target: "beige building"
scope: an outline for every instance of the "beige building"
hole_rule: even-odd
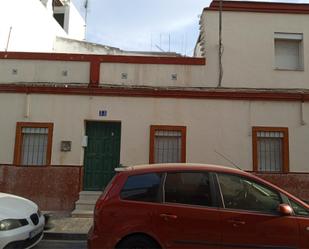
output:
[[[72,210],[81,190],[96,191],[102,189],[113,174],[114,167],[146,163],[171,162],[211,163],[237,167],[256,173],[304,199],[309,200],[309,170],[306,157],[309,152],[309,61],[306,56],[309,51],[309,43],[306,38],[309,34],[309,4],[257,3],[223,1],[222,24],[222,67],[219,67],[218,53],[219,19],[219,4],[214,0],[209,7],[204,9],[200,19],[201,30],[195,51],[195,57],[136,56],[5,52],[0,52],[0,115],[1,119],[0,162],[0,190],[22,194],[35,200],[46,210]],[[219,80],[220,70],[223,77]]]

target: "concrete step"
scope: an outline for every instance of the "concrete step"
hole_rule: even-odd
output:
[[[102,194],[102,191],[82,191],[78,194],[81,195],[98,195]]]
[[[95,204],[95,202],[85,202],[77,201],[75,204],[75,210],[81,210],[90,211],[94,210]]]
[[[96,202],[99,197],[102,193],[101,191],[81,191],[79,194],[79,199],[75,204],[75,209],[72,213],[72,216],[75,217],[92,217],[93,215],[93,211],[95,207]]]
[[[93,218],[93,211],[79,210],[74,210],[71,215],[71,217],[76,218]]]
[[[77,202],[76,200],[76,204],[93,204],[94,205],[96,203],[97,199],[96,198],[90,199],[87,200],[87,199],[80,198]]]
[[[93,191],[95,192],[87,191],[83,191],[79,193],[79,200],[85,202],[89,201],[90,202],[96,202],[99,197],[102,193],[101,191]]]

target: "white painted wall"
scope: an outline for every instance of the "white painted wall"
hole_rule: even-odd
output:
[[[243,12],[235,12],[227,11],[223,13],[223,43],[224,47],[223,64],[224,74],[222,84],[223,87],[273,88],[309,88],[309,40],[307,39],[309,35],[309,15],[301,14],[283,14],[265,13]],[[274,61],[274,32],[303,33],[304,37],[303,43],[304,49],[304,71],[291,71],[275,70]],[[217,11],[204,11],[202,17],[203,26],[205,34],[206,57],[207,61],[205,83],[206,86],[218,86],[218,21],[219,19]]]
[[[187,65],[172,65],[150,64],[105,63],[101,63],[100,76],[100,84],[115,85],[128,85],[145,86],[166,87],[164,86],[181,87],[204,86],[205,70],[205,66]],[[81,83],[85,84],[89,83],[90,75],[90,62],[51,61],[33,60],[14,60],[0,59],[0,84],[15,83],[41,83],[45,82],[56,83]],[[122,73],[127,73],[127,79],[122,79]],[[177,80],[172,80],[172,74],[177,74]],[[81,44],[73,41],[72,46]],[[65,44],[69,45],[71,41],[67,40]],[[63,75],[63,71],[67,71],[67,75]],[[88,49],[86,42],[84,50]],[[110,52],[107,48],[105,51]]]
[[[51,15],[53,15],[53,0],[40,0],[42,3],[46,8],[50,14]]]
[[[40,1],[36,0],[0,0],[0,51],[5,51],[11,26],[12,28],[7,51],[21,51],[44,52],[49,52],[53,51],[53,45],[56,36],[62,36],[66,37],[66,33],[64,31],[58,24],[50,13]]]
[[[70,50],[67,51],[67,47],[61,43],[57,45],[57,36],[67,38],[81,40],[85,40],[85,23],[84,19],[76,8],[73,2],[69,2],[68,5],[61,7],[55,7],[55,12],[65,12],[65,31],[57,22],[53,16],[53,10],[51,7],[51,0],[41,2],[38,0],[0,0],[1,7],[0,12],[0,51],[10,51],[33,52],[51,52],[55,51],[60,52],[69,52]]]
[[[174,87],[201,87],[205,86],[205,66],[179,65],[146,64],[136,64],[114,63],[101,63],[100,76],[100,83],[103,84],[128,85],[146,86],[163,87],[169,86]],[[122,73],[127,73],[127,79],[122,79]],[[173,80],[172,77],[173,74],[177,74],[177,80]]]
[[[307,125],[303,126],[300,123],[300,103],[294,102],[272,102],[213,100],[176,99],[91,96],[82,96],[31,94],[29,98],[29,117],[25,118],[26,102],[26,94],[0,94],[0,117],[7,117],[1,120],[1,132],[0,149],[0,164],[12,163],[14,149],[16,121],[33,122],[54,122],[52,165],[83,165],[83,149],[81,145],[84,132],[84,120],[121,121],[122,125],[121,150],[121,164],[126,165],[147,163],[149,159],[149,135],[150,125],[183,125],[187,127],[187,162],[213,163],[232,166],[229,162],[217,154],[215,150],[223,154],[243,169],[252,170],[252,137],[251,130],[252,126],[276,126],[289,128],[290,154],[290,171],[295,172],[309,172],[307,161],[309,142],[309,104],[305,102],[304,115]],[[72,152],[60,152],[60,140],[72,140]],[[98,117],[99,110],[107,110],[107,117]]]
[[[26,60],[0,60],[0,84],[17,83],[49,83],[51,84],[56,83],[65,84],[69,83],[80,84],[88,84],[90,77],[90,62],[77,62],[55,61]]]
[[[81,40],[85,40],[86,24],[84,19],[79,12],[71,0],[69,7],[70,6],[69,16],[68,33],[69,38],[74,39]]]
[[[78,40],[60,37],[56,37],[56,40],[54,46],[54,51],[56,52],[60,52],[65,51],[68,53],[90,54],[97,54],[95,55],[104,54],[109,54],[114,55],[119,54],[117,55],[123,54],[123,51],[118,48],[111,47],[99,44]]]

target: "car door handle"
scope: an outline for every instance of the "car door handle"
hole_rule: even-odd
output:
[[[245,225],[247,223],[245,221],[232,219],[227,221],[230,223],[233,223],[233,226],[241,225]]]
[[[160,214],[160,217],[164,219],[164,220],[173,219],[177,219],[177,215],[169,214]]]

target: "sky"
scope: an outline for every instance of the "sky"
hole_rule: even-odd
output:
[[[87,23],[87,29],[86,40],[92,42],[120,48],[120,49],[134,51],[155,51],[176,52],[183,55],[192,56],[199,32],[199,16],[201,15],[203,8],[209,6],[211,0],[115,0],[88,0]],[[85,12],[84,4],[86,0],[72,0],[83,16]],[[309,3],[309,0],[272,0],[272,2],[280,2]]]

